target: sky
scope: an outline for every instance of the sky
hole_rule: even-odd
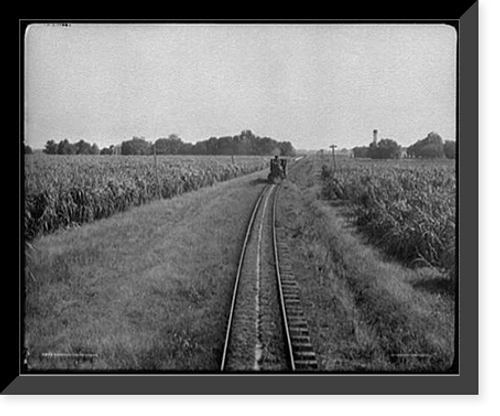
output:
[[[392,138],[405,147],[435,131],[445,139],[456,139],[456,31],[448,25],[309,24],[305,25],[276,24],[77,24],[62,26],[36,24],[29,28],[25,37],[25,143],[34,148],[42,148],[49,139],[75,142],[82,139],[105,147],[138,136],[152,141],[175,133],[186,142],[194,142],[214,136],[236,135],[249,128],[254,134],[289,141],[298,149],[322,149],[334,143],[340,148],[369,144],[376,128],[380,138]]]

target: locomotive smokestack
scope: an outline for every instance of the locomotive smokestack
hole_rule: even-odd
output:
[[[373,143],[376,144],[377,144],[377,139],[378,131],[379,130],[375,129],[373,131]]]

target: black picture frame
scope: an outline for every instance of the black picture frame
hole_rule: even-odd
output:
[[[13,344],[17,340],[18,353],[3,358],[15,366],[2,386],[4,395],[15,394],[478,394],[479,388],[479,63],[479,3],[475,2],[459,19],[449,19],[457,21],[459,45],[459,102],[457,110],[458,115],[459,195],[459,254],[460,295],[459,326],[458,374],[421,375],[417,374],[394,375],[390,374],[371,375],[339,374],[285,375],[167,374],[138,375],[134,374],[23,374],[20,327],[12,334],[3,339]],[[23,34],[30,22],[22,21],[20,25],[20,63],[22,68]],[[20,132],[22,138],[22,72],[20,68]],[[19,258],[19,279],[23,279],[20,253]],[[314,24],[316,20],[300,21],[294,23]],[[6,317],[13,319],[14,314],[10,313]],[[21,302],[21,286],[19,286],[19,298]],[[10,296],[5,289],[4,296]],[[71,21],[56,21],[62,23]]]

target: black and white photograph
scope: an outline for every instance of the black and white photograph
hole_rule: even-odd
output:
[[[464,143],[460,128],[460,27],[452,21],[67,21],[27,23],[23,41],[23,109],[21,147],[21,372],[26,375],[231,376],[459,376],[461,372],[460,320],[462,271],[460,267],[460,156]]]

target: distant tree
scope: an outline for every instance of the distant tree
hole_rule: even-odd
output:
[[[369,156],[369,148],[366,146],[357,146],[359,147],[354,147],[352,150],[354,159],[355,158],[368,158]]]
[[[256,150],[259,155],[270,155],[276,153],[277,147],[277,142],[269,137],[258,137],[254,140],[256,140]],[[292,151],[288,148],[292,144],[288,142],[281,142],[278,146],[280,154],[284,155],[284,154]],[[239,140],[237,144],[241,146],[245,146],[245,141]]]
[[[236,142],[232,136],[223,136],[225,137],[220,137],[216,142],[216,153],[218,154],[225,155],[229,155],[234,154]]]
[[[205,146],[206,150],[206,154],[218,154],[218,139],[215,137],[211,137],[206,141]]]
[[[172,134],[167,138],[160,138],[155,141],[154,145],[158,154],[188,154],[211,155],[270,155],[276,153],[285,156],[294,156],[295,150],[290,142],[279,142],[268,137],[260,137],[256,136],[249,130],[243,130],[239,135],[235,136],[211,137],[206,140],[199,141],[195,144],[185,143],[176,135]],[[124,142],[125,150],[122,149],[122,153],[132,151],[128,148],[130,143]]]
[[[155,141],[154,145],[156,149],[157,154],[163,155],[167,155],[178,154],[182,153],[184,142],[175,134],[171,134],[166,138],[160,138]]]
[[[192,154],[198,155],[202,155],[209,154],[208,151],[207,145],[208,141],[206,140],[202,141],[200,141],[195,143],[192,148]]]
[[[443,147],[443,151],[445,156],[450,159],[455,159],[456,157],[456,145],[455,141],[447,140],[444,143]]]
[[[113,149],[110,147],[106,147],[102,149],[101,148],[100,154],[103,155],[112,155],[113,153]]]
[[[240,134],[240,136],[242,140],[246,140],[251,141],[255,139],[256,137],[251,130],[247,129],[245,130],[243,130]]]
[[[378,157],[378,147],[376,143],[373,142],[369,144],[368,151],[368,157],[373,159],[377,159]]]
[[[251,130],[247,129],[242,131],[238,136],[233,136],[233,141],[235,144],[235,154],[258,155],[271,154],[277,147],[277,143],[275,140],[271,149],[264,149],[260,147],[258,141],[259,139]],[[268,145],[268,143],[263,143],[263,147]]]
[[[146,155],[151,154],[151,144],[143,138],[133,137],[132,140],[122,142],[121,153],[123,155]]]
[[[235,135],[232,140],[233,151],[235,155],[248,155],[255,154],[255,147],[253,142],[255,139],[252,133],[249,130],[250,134],[243,134]],[[266,152],[266,148],[270,142],[272,148],[270,151],[275,148],[276,142],[271,139],[271,142],[265,139],[263,140],[261,152],[265,152],[262,154],[271,154]]]
[[[72,155],[76,154],[77,150],[76,146],[72,144],[66,139],[65,139],[58,143],[58,149],[57,153],[61,155]]]
[[[100,150],[97,144],[95,143],[94,143],[91,148],[91,154],[94,155],[98,155],[100,154]]]
[[[195,154],[194,151],[194,145],[191,143],[184,143],[183,141],[181,149],[179,150],[179,154],[188,155]]]
[[[24,153],[25,155],[30,154],[34,153],[33,152],[32,148],[28,145],[25,145],[24,148]]]
[[[442,138],[438,134],[434,132],[430,132],[426,138],[419,140],[410,146],[408,148],[407,153],[409,157],[422,158],[440,158],[444,156],[444,147]]]
[[[378,142],[379,157],[383,159],[397,159],[401,157],[401,147],[396,141],[389,139],[383,139]]]
[[[389,139],[382,139],[376,143],[372,142],[368,149],[368,157],[375,159],[395,159],[400,158],[401,154],[401,147],[396,141]]]
[[[158,138],[153,144],[154,148],[153,150],[154,152],[155,150],[158,155],[164,155],[168,154],[168,139],[166,138]]]
[[[407,149],[407,154],[408,158],[415,158],[417,157],[415,147],[414,149],[414,145],[410,145]]]
[[[419,153],[419,157],[424,158],[440,158],[444,156],[444,146],[439,144],[429,144],[422,147],[421,148]]]
[[[443,144],[443,141],[441,137],[438,133],[434,132],[430,132],[426,138],[427,139],[425,139],[428,144],[437,144],[435,145]]]
[[[279,143],[279,147],[281,154],[281,156],[287,156],[292,157],[290,156],[295,156],[295,150],[292,145],[291,142],[285,141]]]
[[[87,155],[92,154],[92,148],[91,144],[87,142],[82,139],[82,140],[79,141],[74,145],[76,149],[76,154],[81,155]]]
[[[47,154],[58,154],[58,145],[55,141],[51,139],[52,140],[48,140],[44,147],[43,152]]]

